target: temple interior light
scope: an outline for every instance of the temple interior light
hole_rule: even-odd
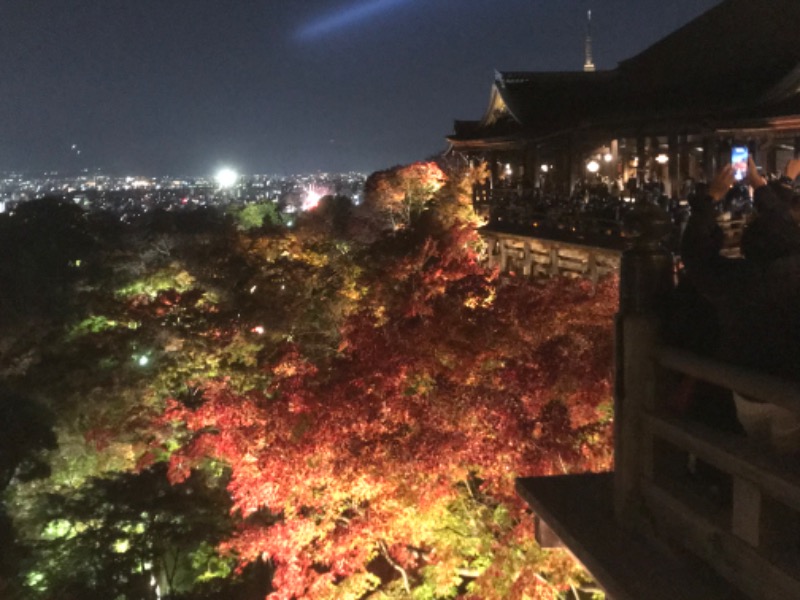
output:
[[[603,156],[603,160],[607,163],[611,162],[613,160],[613,156],[610,152],[606,152]]]
[[[659,164],[663,164],[661,165],[668,163],[669,159],[668,155],[662,153],[658,155],[657,155],[655,161]]]
[[[586,164],[586,168],[588,172],[592,173],[596,173],[598,172],[600,168],[600,163],[595,160],[591,160]]]

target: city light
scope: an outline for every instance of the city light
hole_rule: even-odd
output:
[[[224,168],[219,170],[215,176],[215,179],[220,188],[228,188],[232,187],[237,183],[239,176],[237,172],[229,168]]]
[[[668,163],[669,159],[669,158],[666,154],[660,153],[662,154],[657,155],[655,161],[659,164],[663,164],[661,165]]]
[[[302,210],[305,211],[311,210],[317,207],[321,199],[324,197],[325,193],[324,193],[315,187],[311,186],[306,189],[305,197],[302,204]]]
[[[603,160],[607,163],[611,162],[613,159],[613,155],[610,153],[605,153],[603,157]]]
[[[197,207],[228,206],[236,196],[244,205],[272,203],[280,213],[283,223],[294,214],[313,209],[323,197],[335,192],[354,199],[354,203],[363,202],[363,191],[366,175],[356,172],[334,173],[304,173],[282,176],[247,175],[225,168],[212,176],[178,179],[168,175],[157,177],[126,174],[90,177],[83,175],[63,176],[48,172],[30,177],[14,173],[0,174],[0,213],[13,215],[18,207],[29,201],[51,195],[61,196],[89,212],[110,211],[120,222],[131,223],[153,210],[190,211]],[[102,193],[89,193],[95,189]]]
[[[588,172],[592,173],[596,173],[600,170],[600,165],[596,160],[592,160],[587,163],[586,168]]]

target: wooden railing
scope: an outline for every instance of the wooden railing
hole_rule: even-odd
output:
[[[595,283],[604,275],[618,271],[621,251],[602,247],[487,230],[482,235],[487,244],[487,253],[486,260],[489,266],[498,268],[500,272],[512,272],[525,276],[550,276],[585,277]]]
[[[749,597],[770,600],[800,597],[800,465],[777,454],[773,449],[743,435],[727,433],[679,417],[670,408],[670,395],[683,377],[704,381],[800,414],[800,385],[756,372],[751,372],[673,348],[658,347],[656,318],[634,313],[618,320],[621,366],[618,370],[617,458],[615,488],[617,517],[659,543],[680,547],[699,557]]]
[[[612,474],[521,478],[516,488],[540,518],[592,572],[609,593],[620,599],[767,600],[800,599],[800,461],[788,460],[763,442],[692,420],[679,410],[688,384],[737,392],[745,397],[768,402],[800,416],[800,384],[753,372],[661,344],[660,335],[673,308],[676,258],[663,243],[671,228],[669,217],[651,206],[642,205],[630,224],[627,249],[612,256],[620,277],[620,308],[615,321],[615,467]],[[596,275],[602,251],[611,257],[611,250],[486,230],[490,261],[502,269],[582,276]]]
[[[538,201],[531,190],[521,192],[515,188],[493,188],[478,186],[473,189],[473,205],[477,213],[488,222],[487,230],[526,236],[559,240],[579,244],[619,249],[623,247],[624,217],[636,208],[636,204],[622,203],[613,211],[609,207],[592,209],[574,203],[568,198],[557,199],[551,198],[549,203]],[[731,218],[730,213],[720,215],[718,222],[724,234],[723,244],[729,256],[737,254],[746,219],[741,217]],[[676,223],[671,234],[665,241],[672,252],[679,252],[680,225]]]

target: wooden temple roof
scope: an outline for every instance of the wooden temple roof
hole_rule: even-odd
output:
[[[767,127],[771,116],[800,115],[800,48],[796,37],[800,28],[800,0],[726,0],[611,71],[590,72],[501,72],[496,75],[490,108],[481,121],[456,121],[454,134],[447,138],[454,144],[487,143],[511,138],[540,139],[564,131],[595,127],[627,128],[638,127],[652,128],[664,123],[703,124],[710,128],[723,128],[737,122],[762,120]]]

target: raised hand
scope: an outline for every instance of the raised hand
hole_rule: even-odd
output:
[[[718,201],[725,197],[725,196],[735,181],[733,165],[727,164],[717,173],[709,185],[708,190],[708,194],[713,200]]]

